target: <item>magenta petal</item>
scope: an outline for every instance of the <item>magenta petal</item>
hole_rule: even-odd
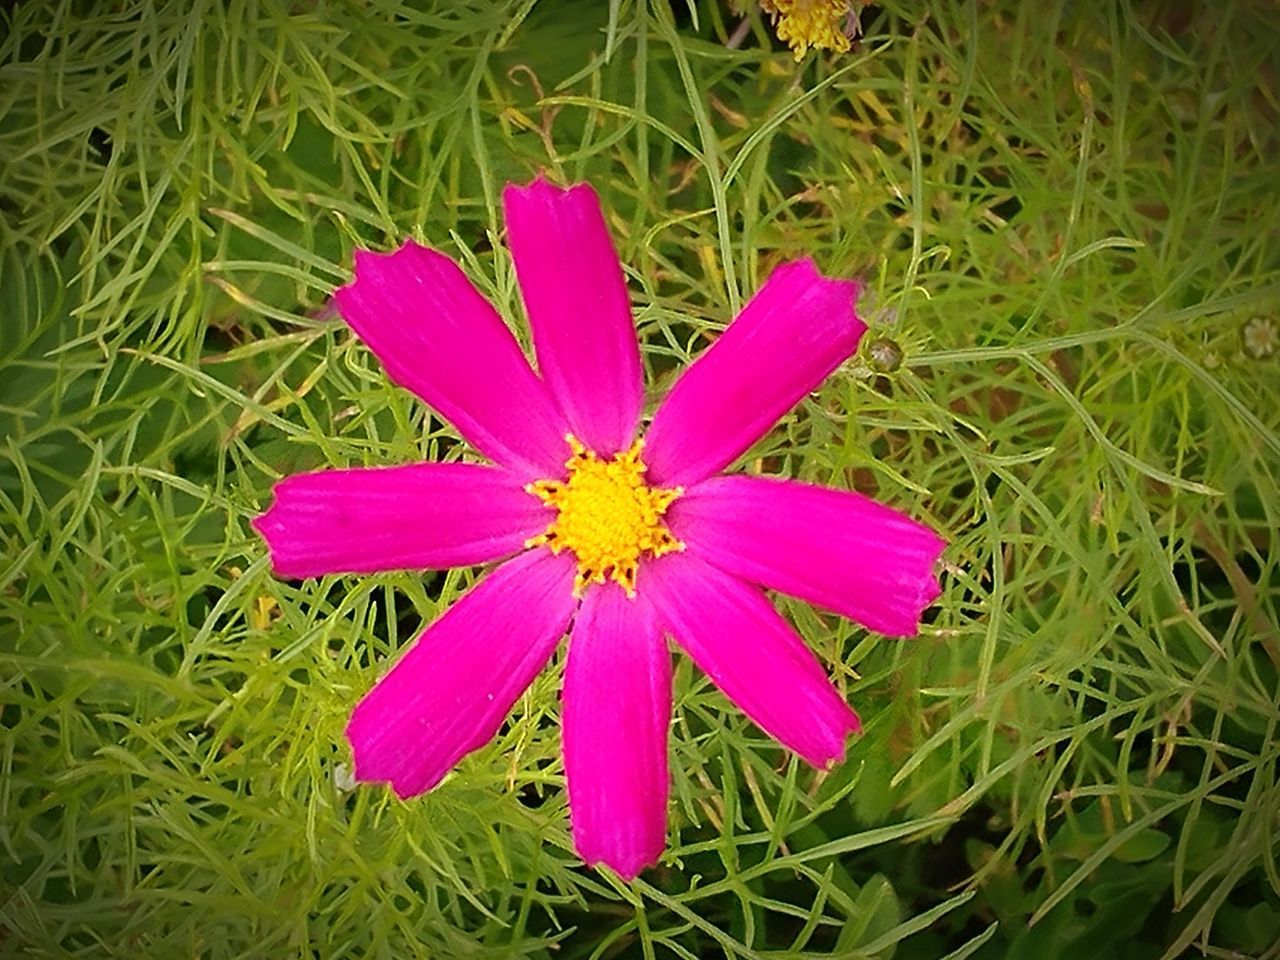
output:
[[[632,601],[613,583],[590,588],[582,604],[570,638],[564,682],[562,728],[572,827],[576,849],[587,865],[604,862],[628,881],[657,860],[664,847],[669,784],[667,747],[671,710],[671,657],[651,607],[641,596]]]
[[[855,349],[866,327],[854,312],[860,285],[856,282],[823,278],[810,259],[781,264],[721,336],[686,369],[656,413],[646,436],[645,458],[652,481],[666,486],[691,485],[723,469],[770,429],[776,421],[826,378]]]
[[[477,450],[527,479],[560,475],[569,450],[563,439],[568,427],[542,382],[534,374],[508,327],[452,260],[443,254],[410,241],[388,256],[359,250],[355,255],[355,282],[336,290],[333,298],[344,319],[378,357],[391,380],[413,391],[453,425]]]
[[[431,789],[463,756],[491,741],[519,696],[549,660],[577,605],[572,593],[575,564],[568,555],[554,556],[544,549],[527,552],[497,568],[425,630],[356,707],[346,730],[353,749],[356,778],[363,781],[388,781],[402,798]]]
[[[892,509],[859,494],[790,481],[750,476],[721,476],[696,485],[674,504],[667,516],[673,532],[692,553],[737,576],[809,601],[891,636],[915,635],[922,611],[938,597],[940,588],[933,568],[946,542],[929,528]]]
[[[649,562],[642,568],[638,588],[651,600],[663,624],[711,680],[763,730],[815,766],[825,767],[844,758],[846,735],[860,730],[859,718],[836,691],[816,657],[758,589],[686,553],[674,553]]]
[[[282,577],[301,578],[336,573],[365,573],[403,569],[440,569],[488,562],[518,552],[550,522],[547,508],[523,490],[519,480],[501,469],[467,463],[423,463],[383,468],[328,470],[291,476],[276,484],[274,505],[252,523],[268,544],[275,573]]]
[[[599,454],[610,454],[631,446],[644,397],[640,358],[625,280],[594,190],[585,183],[563,190],[539,178],[525,188],[509,184],[502,194],[509,243],[531,328],[540,371],[578,439]]]

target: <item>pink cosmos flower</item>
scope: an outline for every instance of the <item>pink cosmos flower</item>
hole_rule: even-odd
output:
[[[565,190],[540,179],[502,194],[508,236],[541,376],[533,371],[508,327],[452,259],[409,241],[393,254],[355,253],[355,280],[334,293],[337,309],[397,383],[413,391],[493,463],[454,462],[322,471],[292,476],[276,485],[274,506],[253,522],[268,544],[276,574],[286,577],[446,568],[502,561],[424,632],[356,707],[347,729],[359,781],[387,781],[402,798],[428,791],[463,757],[492,739],[518,698],[569,633],[563,685],[563,751],[574,845],[587,864],[605,863],[627,880],[658,858],[665,844],[671,687],[670,636],[759,727],[810,763],[824,768],[844,757],[846,736],[861,726],[805,643],[772,606],[762,587],[790,594],[892,636],[914,635],[922,610],[940,594],[933,567],[945,543],[931,530],[854,492],[722,471],[853,352],[866,328],[855,313],[858,283],[822,277],[809,259],[781,264],[717,341],[684,371],[656,411],[641,441],[643,374],[624,277],[593,189],[584,183]]]

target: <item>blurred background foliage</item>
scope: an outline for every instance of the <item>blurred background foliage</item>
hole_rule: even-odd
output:
[[[0,956],[381,957],[1280,957],[1278,665],[1280,206],[1276,174],[1280,25],[1272,3],[1083,4],[987,0],[886,3],[860,9],[850,51],[794,57],[758,7],[661,0],[26,2],[0,12]],[[537,174],[595,184],[626,264],[654,400],[781,259],[812,254],[826,272],[866,278],[871,332],[858,355],[753,451],[742,466],[867,491],[935,525],[950,539],[943,596],[918,640],[894,642],[795,603],[784,605],[867,722],[845,765],[823,776],[782,753],[682,659],[677,670],[670,847],[661,865],[630,885],[580,867],[570,847],[558,743],[557,670],[537,680],[499,736],[429,795],[409,802],[352,783],[342,731],[348,711],[394,653],[474,579],[475,572],[275,582],[248,524],[281,474],[308,468],[458,457],[452,431],[387,380],[327,305],[357,246],[388,249],[410,235],[450,253],[517,326],[521,314],[496,202],[501,186]]]

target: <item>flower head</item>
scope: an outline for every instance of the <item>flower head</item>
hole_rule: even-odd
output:
[[[334,293],[338,310],[396,382],[417,394],[489,460],[323,471],[289,477],[277,484],[273,506],[255,521],[281,577],[500,563],[421,635],[356,707],[347,730],[359,781],[388,781],[402,798],[433,788],[462,757],[491,740],[516,701],[568,633],[562,712],[564,759],[575,846],[586,862],[607,864],[628,879],[656,860],[665,845],[671,681],[668,636],[764,731],[814,765],[825,767],[844,758],[845,740],[860,724],[804,641],[774,609],[762,588],[789,593],[890,635],[911,635],[939,590],[933,569],[944,542],[927,528],[857,493],[722,471],[853,352],[866,329],[855,313],[858,283],[822,277],[808,259],[780,265],[718,340],[681,374],[641,437],[642,369],[625,282],[594,191],[583,183],[564,191],[541,179],[502,195],[509,240],[539,365],[535,373],[506,325],[449,257],[409,241],[392,254],[356,253],[354,281]]]

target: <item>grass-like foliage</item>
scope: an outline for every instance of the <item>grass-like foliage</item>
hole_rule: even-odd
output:
[[[0,957],[527,957],[1154,958],[1278,956],[1280,469],[1280,134],[1280,27],[1266,0],[1186,5],[941,0],[869,8],[854,52],[795,61],[756,11],[745,34],[729,6],[656,0],[361,3],[18,1],[0,16]],[[867,721],[845,765],[824,776],[787,756],[678,659],[670,850],[632,886],[580,866],[570,845],[558,741],[558,665],[533,685],[495,742],[467,759],[438,790],[406,804],[381,787],[353,787],[342,732],[349,710],[403,644],[474,581],[475,572],[277,582],[248,523],[285,472],[460,456],[454,434],[384,375],[326,304],[358,245],[387,250],[410,235],[451,253],[514,323],[521,313],[496,205],[501,185],[539,172],[597,186],[627,268],[654,394],[717,333],[778,260],[811,253],[826,272],[867,278],[870,333],[857,356],[751,453],[745,468],[864,490],[936,526],[950,539],[943,595],[918,640],[891,641],[795,603],[785,607]]]

